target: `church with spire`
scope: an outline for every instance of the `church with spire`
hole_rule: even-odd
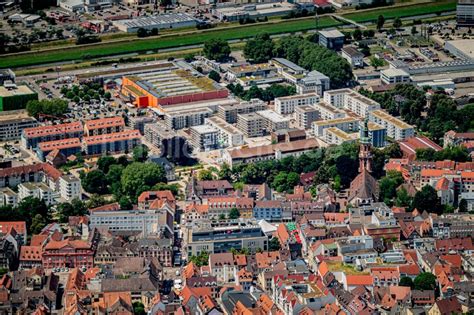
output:
[[[360,138],[359,161],[359,173],[355,179],[351,182],[349,190],[348,203],[357,206],[369,205],[374,202],[378,201],[379,193],[379,186],[377,180],[371,175],[372,171],[372,158],[370,137],[369,135],[368,120],[366,119],[360,129]]]

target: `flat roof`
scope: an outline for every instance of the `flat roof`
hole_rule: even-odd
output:
[[[343,33],[342,33],[338,30],[322,30],[318,32],[326,38],[332,38],[345,37]]]
[[[336,127],[330,127],[325,130],[325,132],[328,132],[346,141],[354,140],[349,134],[342,130]]]
[[[227,132],[233,134],[243,134],[239,129],[232,125],[228,123],[224,120],[221,118],[217,116],[211,116],[213,117],[206,118],[206,121],[210,122],[210,123],[218,128],[219,128],[226,131]]]
[[[341,118],[329,120],[317,121],[313,122],[314,124],[318,126],[333,125],[341,123],[345,123],[358,122],[359,120],[359,119],[351,117],[343,117],[345,118]]]
[[[190,129],[195,131],[200,134],[215,132],[218,132],[218,130],[215,126],[209,125],[199,125],[195,126],[192,126]]]
[[[168,14],[162,14],[154,16],[141,17],[132,19],[122,20],[115,21],[114,24],[122,25],[128,28],[135,28],[155,26],[159,26],[163,24],[168,24],[197,21],[194,18],[185,13],[172,13]]]
[[[34,94],[36,93],[27,86],[25,85],[19,85],[15,87],[17,88],[12,89],[8,89],[3,86],[0,86],[0,97],[8,97],[12,96],[30,94]]]
[[[257,114],[266,119],[272,121],[270,122],[276,123],[289,122],[291,118],[285,117],[272,110],[262,110],[264,111],[260,111],[256,112]]]
[[[472,39],[461,39],[457,40],[452,40],[445,42],[461,52],[466,56],[472,59],[474,59],[474,49],[473,51],[474,44],[474,40]]]
[[[409,76],[409,73],[402,69],[389,68],[389,69],[382,70],[381,73],[389,77],[402,76]]]
[[[371,114],[377,117],[382,120],[386,121],[394,125],[399,128],[404,129],[409,129],[414,127],[410,125],[399,119],[394,117],[387,113],[381,110],[376,110],[371,112]]]
[[[318,94],[314,93],[309,93],[305,94],[299,94],[288,96],[275,98],[275,101],[279,100],[280,101],[291,100],[296,99],[296,100],[300,99],[304,99],[314,97],[320,98]]]
[[[304,105],[300,106],[297,106],[295,109],[296,112],[310,112],[317,111],[317,109],[312,105]]]
[[[0,123],[7,122],[18,122],[31,121],[35,121],[37,120],[32,117],[28,116],[27,112],[25,111],[5,111],[0,114]]]

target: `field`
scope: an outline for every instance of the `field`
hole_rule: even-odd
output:
[[[386,19],[392,19],[398,17],[407,17],[421,15],[430,14],[453,11],[456,10],[456,1],[439,1],[437,2],[411,5],[403,7],[391,7],[383,9],[378,8],[378,9],[352,13],[343,15],[346,18],[353,20],[357,22],[367,22],[376,21],[379,15],[383,14]]]
[[[278,34],[305,31],[315,28],[315,19],[309,19],[287,20],[277,23],[255,24],[223,29],[202,31],[183,34],[176,34],[152,38],[90,45],[38,52],[31,52],[9,56],[5,56],[0,59],[0,68],[7,67],[15,67],[39,64],[105,56],[124,54],[136,52],[144,52],[174,47],[186,46],[202,44],[209,39],[214,38],[220,38],[228,40],[249,38],[261,33]],[[319,23],[319,27],[323,28],[341,25],[341,23],[329,17],[321,17]]]

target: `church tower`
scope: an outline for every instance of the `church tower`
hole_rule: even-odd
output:
[[[359,168],[358,170],[360,174],[366,169],[369,173],[372,172],[372,162],[371,145],[370,141],[368,123],[368,119],[365,118],[363,126],[360,130],[360,139],[359,162]]]

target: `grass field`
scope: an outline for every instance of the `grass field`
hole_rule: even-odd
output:
[[[0,60],[0,68],[7,67],[15,67],[32,65],[53,62],[83,59],[85,57],[97,57],[148,51],[167,48],[194,45],[201,44],[212,38],[221,38],[227,40],[248,38],[260,33],[278,34],[305,31],[316,28],[314,19],[301,19],[299,20],[291,20],[278,23],[256,24],[220,30],[211,30],[179,35],[179,34],[146,39],[112,43],[106,43],[94,45],[74,47],[41,52],[32,52],[10,56],[3,56]],[[329,17],[321,17],[319,23],[319,27],[323,28],[341,25],[341,23]]]
[[[379,8],[375,10],[360,12],[351,13],[343,15],[346,18],[353,20],[357,22],[365,22],[376,21],[379,15],[383,14],[386,19],[392,19],[398,17],[407,17],[428,14],[438,13],[443,12],[452,11],[456,10],[456,1],[450,0],[452,1],[443,1],[435,2],[427,4],[427,3],[405,6],[407,7],[390,7],[382,9]]]

